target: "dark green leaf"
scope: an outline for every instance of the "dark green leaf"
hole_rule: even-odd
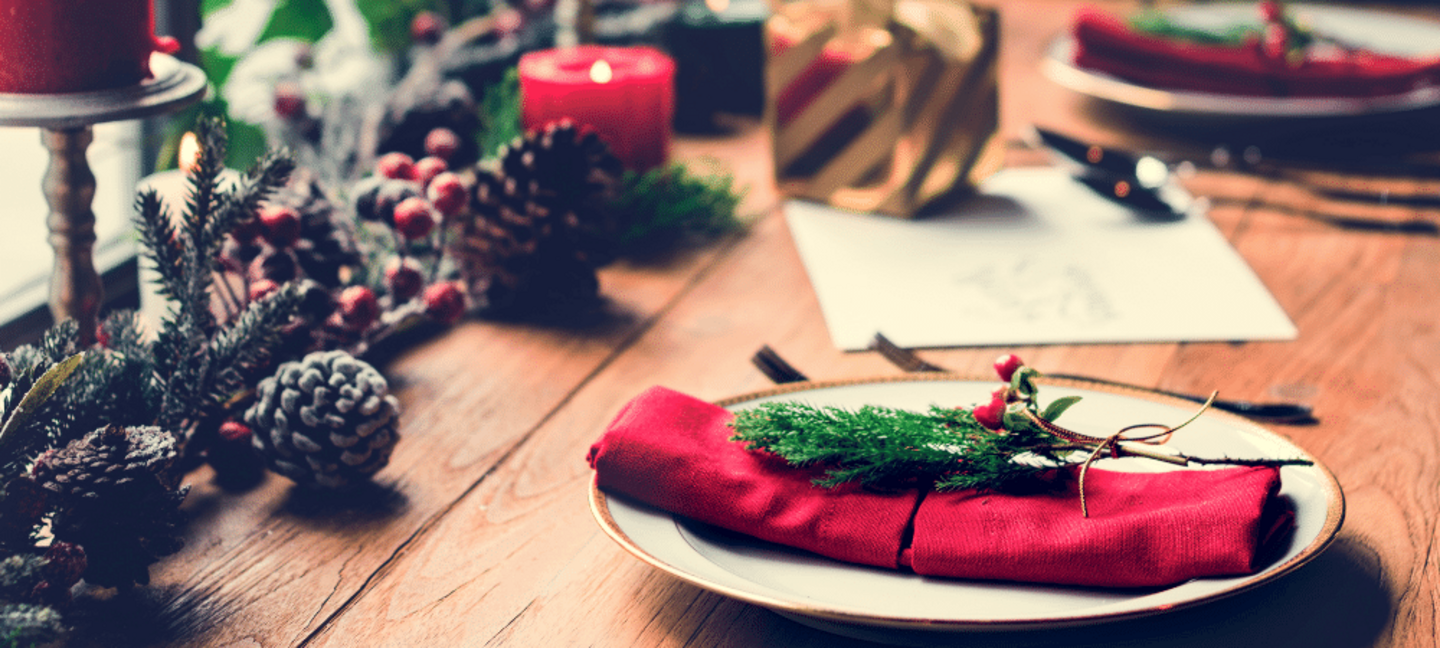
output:
[[[233,0],[201,0],[200,5],[201,17],[209,16],[209,15],[232,4]]]
[[[1066,396],[1054,400],[1046,407],[1041,415],[1042,418],[1052,422],[1056,420],[1070,407],[1082,399],[1078,396]]]
[[[206,48],[199,51],[201,67],[205,70],[209,82],[217,88],[222,88],[234,66],[239,61],[238,57],[228,55],[215,48]]]
[[[54,365],[41,376],[28,391],[0,429],[0,448],[14,442],[13,435],[18,434],[17,430],[25,430],[31,418],[50,399],[85,360],[85,354],[78,353]]]
[[[268,22],[257,39],[257,43],[279,38],[291,38],[310,43],[316,42],[334,27],[333,19],[324,0],[280,0],[273,9]]]

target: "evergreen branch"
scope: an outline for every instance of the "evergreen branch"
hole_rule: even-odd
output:
[[[678,163],[653,169],[643,174],[626,172],[621,195],[616,202],[617,211],[627,215],[628,226],[620,233],[619,242],[622,253],[627,256],[650,256],[686,238],[708,238],[739,230],[743,225],[736,213],[745,191],[735,189],[733,177],[726,173],[718,172],[706,175],[694,175],[683,165]]]
[[[1199,415],[1173,427],[1151,424],[1128,427],[1104,438],[1065,429],[1038,415],[1034,369],[1022,366],[1013,370],[1009,385],[992,396],[991,404],[971,409],[932,407],[925,413],[870,405],[856,410],[791,402],[770,402],[734,414],[732,440],[743,443],[747,450],[770,453],[797,467],[821,467],[826,471],[814,483],[828,487],[852,481],[872,486],[918,485],[942,491],[956,489],[1009,490],[1054,467],[1082,465],[1080,490],[1083,513],[1085,468],[1102,455],[1136,457],[1176,464],[1263,466],[1310,465],[1311,461],[1299,458],[1209,458],[1150,450]],[[1073,405],[1077,399],[1066,396],[1044,410],[1055,414]],[[1161,428],[1158,433],[1128,438],[1123,435],[1141,427]]]
[[[219,368],[209,398],[213,405],[222,402],[235,391],[243,387],[250,374],[269,357],[269,349],[278,341],[281,328],[293,319],[302,298],[297,283],[287,283],[279,290],[261,299],[252,301],[240,315],[215,337],[211,350],[211,356],[215,366]]]
[[[768,451],[795,466],[825,466],[825,477],[816,480],[817,485],[832,486],[851,481],[886,487],[910,483],[932,484],[939,488],[974,487],[1001,487],[1022,478],[1031,477],[1055,464],[1048,462],[1015,463],[1015,459],[1055,441],[1043,431],[1029,430],[1000,435],[981,426],[969,410],[934,406],[925,413],[868,405],[857,410],[821,408],[799,403],[767,403],[735,414],[732,439],[744,443],[748,449]]]
[[[232,192],[225,196],[210,225],[211,231],[207,236],[217,246],[211,251],[210,258],[218,260],[219,246],[225,235],[242,222],[258,211],[260,204],[285,185],[296,167],[296,163],[287,150],[270,150],[251,166]]]
[[[156,191],[148,187],[137,196],[134,222],[147,256],[155,265],[159,277],[157,281],[159,294],[177,301],[183,293],[183,253],[177,243],[177,233]]]
[[[500,148],[524,135],[520,113],[521,105],[518,69],[512,66],[505,73],[501,80],[487,87],[484,92],[481,103],[482,128],[478,135],[480,155],[484,157],[493,157],[499,155]]]

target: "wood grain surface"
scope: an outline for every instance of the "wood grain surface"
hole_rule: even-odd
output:
[[[193,517],[186,550],[157,566],[154,584],[137,592],[84,600],[75,644],[113,646],[865,646],[685,584],[632,558],[600,532],[588,512],[586,450],[625,400],[654,384],[713,400],[769,385],[748,359],[764,343],[814,378],[834,379],[898,374],[875,353],[840,353],[829,341],[817,302],[777,206],[765,128],[749,122],[731,136],[677,141],[677,156],[730,170],[747,187],[748,231],[650,264],[615,266],[602,272],[605,312],[586,321],[547,325],[470,321],[412,347],[385,366],[403,406],[402,443],[373,488],[335,499],[307,495],[274,476],[247,493],[223,492],[203,469],[186,479],[194,488],[185,506]],[[1202,170],[1188,184],[1211,201],[1210,215],[1300,328],[1293,342],[1056,346],[1011,348],[1043,371],[1081,373],[1155,387],[1243,398],[1300,400],[1314,405],[1319,425],[1273,428],[1318,457],[1335,472],[1347,496],[1347,518],[1336,545],[1291,577],[1228,599],[1163,616],[1090,628],[982,638],[978,645],[1435,647],[1440,630],[1440,540],[1440,238],[1346,231],[1297,215],[1309,210],[1353,209],[1281,179]],[[1109,144],[1201,151],[1216,141],[1214,126],[1189,130],[1130,116],[1062,90],[1039,76],[1038,60],[1078,3],[1070,1],[1002,1],[1001,121],[1013,164],[1046,163],[1049,158],[1020,142],[1028,124],[1039,123]],[[923,350],[926,358],[956,371],[983,374],[999,351],[993,347]],[[1352,208],[1381,217],[1437,219],[1436,211],[1392,206]],[[1440,20],[1440,9],[1406,8]],[[1120,12],[1134,5],[1110,2],[1101,5]],[[1417,128],[1385,122],[1376,129]]]

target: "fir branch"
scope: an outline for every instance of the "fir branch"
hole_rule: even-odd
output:
[[[486,88],[481,101],[482,127],[478,135],[479,149],[483,157],[492,157],[498,155],[502,147],[523,136],[524,130],[521,126],[521,105],[518,69],[512,66],[505,73],[502,79]]]
[[[269,358],[269,349],[279,341],[281,328],[292,320],[301,300],[301,293],[296,283],[287,283],[279,290],[261,299],[252,301],[241,314],[217,335],[211,348],[214,365],[218,370],[208,398],[212,404],[224,403],[234,393],[244,388],[254,372]]]
[[[1014,462],[1021,455],[1033,455],[1057,441],[1045,432],[1031,429],[1011,434],[998,434],[982,427],[968,410],[934,406],[924,413],[870,405],[856,410],[816,407],[800,403],[778,402],[735,413],[732,440],[743,442],[748,450],[762,450],[776,455],[795,466],[826,466],[826,474],[815,483],[828,487],[852,481],[885,487],[906,484],[934,485],[938,489],[978,487],[1000,488],[1059,464],[1053,461]]]
[[[177,242],[177,233],[157,192],[152,188],[147,188],[138,195],[136,201],[136,214],[133,220],[146,254],[157,270],[157,291],[161,296],[177,301],[183,293],[183,253]]]
[[[741,229],[742,223],[736,213],[745,191],[735,189],[733,176],[717,171],[703,175],[695,175],[683,165],[677,163],[641,173],[626,172],[622,194],[616,202],[617,211],[625,215],[629,226],[621,233],[619,241],[623,255],[634,257],[651,256],[686,238],[709,238]]]
[[[256,213],[262,203],[287,183],[296,166],[294,159],[285,149],[269,151],[254,163],[232,191],[222,199],[220,208],[210,223],[208,238],[216,243],[216,247],[211,251],[210,258],[218,261],[219,244],[223,242],[223,237],[239,224]]]
[[[820,466],[827,472],[814,483],[826,487],[852,481],[874,486],[919,485],[940,490],[966,489],[1007,490],[1054,467],[1080,465],[1082,513],[1084,509],[1084,475],[1090,464],[1104,453],[1118,457],[1131,456],[1177,464],[1264,466],[1309,465],[1311,461],[1299,458],[1207,458],[1150,450],[1196,417],[1174,426],[1151,424],[1128,427],[1104,438],[1068,430],[1041,416],[1035,380],[1039,373],[1022,365],[1010,378],[1009,385],[995,393],[988,407],[1004,411],[988,427],[975,409],[932,407],[925,413],[869,405],[856,410],[777,401],[735,413],[732,440],[743,443],[748,450],[768,452],[797,467]],[[1078,399],[1065,396],[1043,410],[1053,417],[1076,403]],[[1160,432],[1134,437],[1134,429],[1159,428]]]

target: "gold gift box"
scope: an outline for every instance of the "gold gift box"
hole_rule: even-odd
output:
[[[801,0],[781,6],[767,23],[767,119],[773,131],[776,180],[785,194],[825,202],[847,210],[882,213],[909,218],[940,198],[969,190],[1000,166],[1002,152],[996,138],[998,123],[998,17],[994,10],[948,0]]]

